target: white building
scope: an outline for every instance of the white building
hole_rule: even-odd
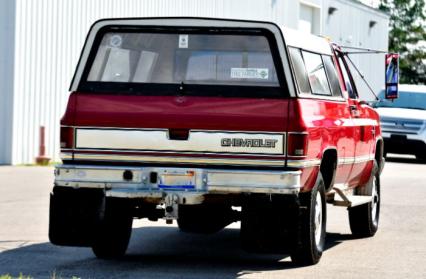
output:
[[[91,24],[98,19],[109,17],[197,16],[204,17],[234,18],[271,21],[293,28],[330,37],[334,41],[343,45],[379,49],[387,49],[388,35],[388,16],[359,2],[350,0],[0,0],[0,164],[13,164],[32,163],[38,152],[40,124],[46,126],[46,137],[47,155],[57,161],[59,150],[59,121],[64,111],[68,95],[68,88],[87,33]],[[375,55],[365,55],[358,58],[354,56],[354,60],[360,67],[376,91],[380,89],[384,81],[384,57]]]

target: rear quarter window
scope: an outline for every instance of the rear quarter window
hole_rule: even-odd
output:
[[[293,71],[299,92],[302,94],[308,94],[328,96],[342,98],[342,93],[334,62],[332,56],[328,55],[323,55],[306,51],[293,47],[288,48]]]
[[[302,51],[303,58],[305,63],[306,71],[307,69],[309,83],[313,94],[326,95],[330,96],[331,92],[321,55],[305,51]]]
[[[302,93],[309,94],[311,93],[311,89],[310,87],[306,69],[300,49],[294,48],[289,48],[289,51],[294,72],[297,84],[300,92]]]
[[[324,55],[322,56],[329,83],[331,87],[332,95],[336,97],[342,97],[342,94],[340,85],[335,66],[333,62],[333,60],[331,56]]]

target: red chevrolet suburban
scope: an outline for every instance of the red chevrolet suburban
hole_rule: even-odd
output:
[[[301,33],[266,22],[194,18],[102,19],[93,25],[88,35],[70,89],[71,93],[66,111],[61,122],[61,156],[63,163],[55,168],[55,180],[50,199],[50,220],[49,235],[51,242],[58,245],[91,247],[98,258],[115,258],[125,254],[131,233],[133,218],[147,218],[153,221],[163,218],[170,224],[175,220],[182,231],[197,233],[214,233],[237,221],[241,221],[241,245],[249,251],[290,254],[293,262],[301,266],[318,263],[324,249],[326,234],[326,203],[348,208],[351,231],[358,236],[373,236],[378,228],[380,205],[380,174],[383,167],[383,143],[378,115],[366,102],[361,101],[344,53],[340,47],[321,37]]]

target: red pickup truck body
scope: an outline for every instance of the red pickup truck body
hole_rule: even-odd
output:
[[[187,18],[170,18],[166,19],[136,19],[104,20],[96,23],[89,34],[72,85],[67,109],[61,123],[61,149],[63,164],[57,167],[51,210],[51,241],[56,244],[92,246],[98,256],[105,257],[117,254],[99,247],[90,236],[71,237],[56,227],[55,218],[60,198],[68,197],[60,191],[94,189],[102,190],[98,198],[117,201],[133,217],[177,219],[181,229],[188,231],[209,231],[201,218],[216,220],[216,215],[233,215],[225,220],[218,221],[222,226],[240,219],[245,231],[243,239],[249,247],[254,248],[254,230],[246,228],[274,226],[253,221],[251,207],[265,213],[262,203],[264,196],[284,206],[303,208],[304,196],[311,198],[312,192],[319,193],[316,206],[324,207],[323,212],[312,211],[317,226],[326,226],[318,219],[325,214],[325,201],[353,208],[353,223],[371,222],[371,217],[359,217],[378,203],[378,176],[383,165],[382,154],[383,146],[378,114],[366,103],[358,99],[357,89],[341,48],[323,38],[299,33],[270,23],[259,22]],[[131,88],[101,87],[86,81],[89,67],[100,40],[95,37],[129,27],[134,30],[139,27],[150,28],[150,32],[155,32],[155,27],[169,28],[171,33],[195,34],[216,32],[231,33],[248,29],[266,33],[270,41],[280,86],[278,90],[283,97],[244,97],[243,87],[230,96],[212,92],[208,87],[205,95],[202,87],[192,88],[190,82],[175,83],[166,93],[158,93],[157,87]],[[303,263],[316,263],[321,255],[324,236],[319,235],[319,240],[309,247],[289,245],[294,260]],[[223,205],[242,206],[242,212],[233,214],[221,207],[208,207],[210,200]],[[315,94],[314,90],[321,81],[321,71],[326,74],[325,86],[329,94]],[[299,57],[304,58],[307,80],[303,80],[296,72],[301,69]],[[309,71],[309,55],[321,62],[320,67]],[[354,226],[353,231],[373,235],[378,226],[376,221],[376,228],[365,231]],[[303,92],[301,83],[309,81],[311,92]],[[238,75],[247,75],[247,69],[232,68]],[[194,210],[205,210],[202,218],[191,212],[191,204]],[[295,214],[289,223],[300,222],[299,213]],[[150,207],[146,204],[165,205],[163,209]],[[184,183],[175,176],[191,177]],[[103,202],[93,202],[101,206],[107,211]],[[270,89],[259,88],[257,94]],[[87,195],[83,194],[78,198],[86,200]],[[261,247],[271,248],[262,241]],[[280,201],[284,196],[292,201]],[[173,177],[167,176],[167,172],[175,173]],[[137,213],[135,208],[146,208]]]
[[[357,100],[346,100],[341,102],[312,99],[278,100],[262,100],[255,103],[251,99],[237,98],[228,101],[225,107],[222,99],[213,97],[167,96],[150,97],[144,96],[117,96],[76,92],[71,95],[67,112],[60,125],[68,127],[99,127],[179,129],[186,129],[226,131],[252,131],[286,133],[306,133],[307,151],[305,156],[275,156],[271,158],[261,155],[254,157],[250,156],[191,154],[191,157],[231,158],[240,160],[261,160],[266,159],[276,161],[273,166],[301,168],[302,172],[301,184],[307,191],[313,186],[325,150],[333,149],[337,151],[339,162],[334,183],[346,184],[353,188],[369,180],[378,140],[381,140],[377,113],[367,105],[363,105]],[[90,161],[90,155],[119,155],[127,158],[119,161],[139,161],[137,156],[165,156],[157,152],[135,152],[87,150],[74,150],[62,149],[65,154],[76,161]],[[359,116],[353,117],[350,111],[352,105],[357,107]],[[178,152],[172,156],[181,157],[185,155]],[[265,110],[268,114],[261,114]]]

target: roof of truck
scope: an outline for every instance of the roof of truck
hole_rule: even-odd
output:
[[[92,26],[87,37],[73,78],[70,87],[70,91],[76,91],[83,75],[84,69],[89,57],[90,51],[95,40],[96,34],[103,28],[109,26],[148,26],[203,27],[246,28],[254,28],[265,29],[271,31],[277,40],[277,45],[287,81],[290,96],[296,96],[294,89],[291,71],[289,65],[288,56],[286,55],[285,44],[292,47],[301,48],[305,50],[328,55],[332,54],[331,46],[327,39],[298,31],[278,25],[272,22],[232,19],[209,18],[191,17],[158,17],[154,18],[116,18],[102,19],[95,22]],[[277,39],[282,36],[284,40]]]
[[[300,48],[314,52],[330,55],[332,54],[331,49],[330,42],[326,38],[306,33],[285,27],[281,25],[282,34],[283,32],[285,42],[287,46],[290,46]]]
[[[258,24],[260,28],[264,28],[267,25],[273,26],[281,30],[282,34],[283,34],[286,45],[324,54],[331,55],[331,50],[330,43],[326,38],[289,28],[284,26],[280,26],[275,23],[271,22],[237,19],[210,18],[194,17],[154,17],[150,18],[118,18],[102,19],[94,23],[94,26],[98,25],[103,25],[108,22],[118,24],[133,22],[137,24],[140,24],[149,22],[155,25],[170,25],[170,22],[180,22],[181,25],[184,20],[188,26],[192,25],[196,26],[198,21],[198,26],[217,26],[236,27],[236,23],[241,22],[241,27],[246,27],[248,23],[252,27]]]

